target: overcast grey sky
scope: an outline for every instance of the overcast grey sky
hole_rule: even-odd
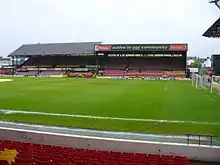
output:
[[[206,56],[215,53],[220,53],[220,40],[201,37],[207,28],[220,16],[220,11],[215,6],[208,3],[208,0],[0,0],[0,56],[6,56],[19,46],[23,44],[35,43],[66,42],[93,41],[102,41],[105,43],[189,43],[189,56]]]

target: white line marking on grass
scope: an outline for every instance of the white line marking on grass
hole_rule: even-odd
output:
[[[211,101],[215,101],[215,99],[216,97],[212,95],[213,96],[209,95],[206,94],[205,96],[209,98]]]
[[[165,87],[165,92],[169,91],[168,90],[167,84],[165,84],[164,89]]]
[[[208,122],[192,121],[174,120],[164,120],[150,119],[132,118],[127,118],[113,117],[95,116],[84,115],[66,114],[58,113],[40,112],[28,111],[12,110],[0,109],[0,114],[34,114],[38,115],[53,116],[60,116],[69,117],[82,118],[95,119],[108,120],[112,120],[129,121],[141,121],[145,122],[160,123],[171,123],[188,124],[206,125],[220,125],[220,122]]]
[[[0,79],[0,82],[7,82],[14,81],[12,79]]]
[[[208,87],[202,86],[201,86],[202,89],[206,89],[207,91]]]

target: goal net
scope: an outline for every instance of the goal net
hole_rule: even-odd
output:
[[[219,95],[220,95],[220,76],[213,76],[213,85],[212,85],[214,90],[217,90]]]
[[[201,88],[208,89],[206,88],[210,87],[210,80],[209,76],[205,75],[193,74],[192,77],[192,85],[196,87],[197,88]]]
[[[192,77],[192,85],[196,87],[196,88],[200,88],[209,90],[211,94],[212,92],[213,94],[213,90],[218,91],[220,95],[220,76],[215,76],[205,75],[193,74]]]

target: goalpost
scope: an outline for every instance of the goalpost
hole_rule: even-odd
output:
[[[193,74],[192,77],[192,86],[195,86],[195,88],[200,88],[209,90],[210,94],[214,93],[213,92],[213,89],[219,90],[218,91],[220,95],[220,76],[215,76],[205,75]]]
[[[207,88],[209,85],[209,78],[206,76],[205,75],[193,74],[192,77],[192,86],[195,86],[197,88]]]
[[[219,96],[220,94],[220,76],[213,76],[213,88],[218,91]]]

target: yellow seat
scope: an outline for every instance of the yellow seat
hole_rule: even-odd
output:
[[[14,148],[13,150],[5,149],[4,151],[0,151],[0,160],[5,160],[11,165],[11,163],[15,161],[15,158],[17,154],[17,152]]]

